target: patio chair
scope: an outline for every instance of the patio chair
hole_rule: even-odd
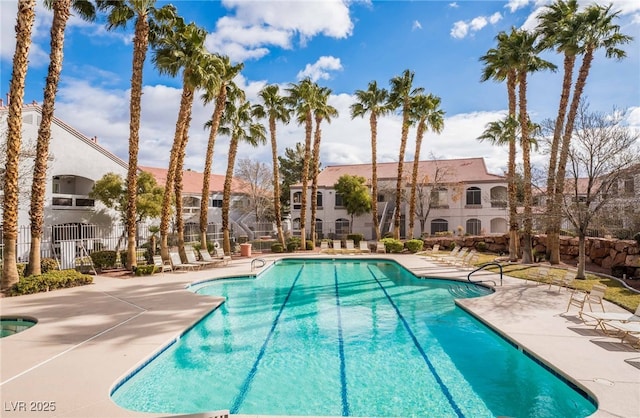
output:
[[[210,263],[210,265],[215,266],[221,265],[223,261],[216,259],[212,258],[211,254],[206,250],[204,249],[200,249],[199,252],[201,260]]]
[[[477,260],[477,256],[476,254],[477,252],[474,248],[467,253],[461,257],[458,257],[453,263],[454,266],[459,266],[462,268],[470,267],[472,264],[471,265],[471,260],[475,257]]]
[[[434,244],[432,248],[423,252],[421,255],[428,258],[434,258],[438,256],[439,250],[439,244]]]
[[[575,289],[571,293],[566,311],[567,313],[572,305],[579,308],[579,317],[582,318],[582,312],[586,304],[590,305],[588,310],[593,311],[591,303],[600,304],[603,314],[605,310],[604,309],[603,300],[607,287],[607,285],[597,284],[592,287],[591,292],[585,292]]]
[[[628,336],[632,336],[635,338],[635,342],[631,344],[640,347],[640,322],[627,322],[611,321],[606,324],[611,327],[618,331],[622,343]]]
[[[465,247],[466,248],[462,248],[458,251],[452,256],[447,256],[440,259],[438,260],[441,262],[452,265],[455,265],[463,259],[469,250],[469,249]]]
[[[330,253],[331,251],[331,249],[329,247],[329,242],[327,241],[321,241],[320,250],[321,253]]]
[[[229,256],[225,254],[223,249],[221,248],[216,248],[216,252],[214,257],[212,257],[213,260],[218,262],[220,266],[221,265],[228,265],[232,260],[231,256]]]
[[[350,254],[355,254],[356,252],[355,245],[353,240],[346,240],[345,243],[345,247],[344,252]]]
[[[342,253],[342,251],[341,240],[333,240],[333,251],[336,253]]]
[[[575,279],[576,273],[570,270],[567,270],[564,276],[550,276],[549,285],[548,289],[550,290],[553,286],[558,286],[558,293],[563,287],[569,289],[571,285]]]
[[[178,252],[170,252],[170,258],[172,266],[174,270],[186,270],[186,271],[190,270],[194,270],[199,267],[197,264],[187,263],[182,263],[180,256]]]
[[[442,255],[435,255],[434,257],[436,261],[442,261],[446,258],[455,257],[457,253],[463,248],[457,245],[448,253],[446,253]]]
[[[363,240],[362,239],[359,243],[359,252],[364,254],[365,253],[371,254],[371,251],[368,245],[368,242]]]
[[[190,264],[195,264],[201,268],[206,267],[213,266],[214,262],[208,262],[204,260],[198,260],[194,251],[193,248],[189,247],[185,247],[185,253],[187,258],[187,262]]]
[[[386,248],[384,243],[379,241],[376,244],[376,253],[386,253]]]
[[[532,273],[531,277],[527,276],[525,282],[526,284],[530,280],[536,282],[538,285],[542,283],[546,283],[549,279],[550,275],[550,267],[545,265],[541,266],[538,266],[534,272]]]
[[[168,271],[173,272],[173,268],[171,263],[169,260],[163,261],[160,255],[154,255],[153,258],[154,265],[162,274],[166,271]]]
[[[608,322],[635,322],[640,323],[640,303],[636,309],[635,313],[623,312],[583,312],[583,316],[596,320],[595,327],[596,328],[600,327],[603,332],[608,333],[608,331],[605,326]],[[582,318],[585,322],[586,324],[586,319]]]

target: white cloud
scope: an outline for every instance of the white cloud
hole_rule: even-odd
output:
[[[489,21],[491,24],[495,24],[499,22],[503,17],[501,13],[497,12],[495,13],[489,17]]]
[[[469,35],[481,30],[487,26],[490,22],[493,26],[502,19],[502,16],[498,11],[490,16],[478,16],[468,21],[459,21],[455,22],[450,32],[450,36],[456,39],[462,39]]]
[[[528,5],[529,4],[529,0],[509,0],[506,6],[505,4],[505,7],[509,9],[511,13],[512,13]]]
[[[412,30],[415,30],[422,29],[422,26],[418,20],[415,20],[412,25]]]
[[[314,82],[320,79],[329,79],[330,75],[329,71],[338,71],[343,69],[340,59],[332,56],[322,56],[314,64],[307,64],[304,70],[300,71],[297,75],[298,80],[308,77]]]
[[[480,30],[486,26],[487,24],[487,20],[484,16],[480,16],[471,20],[470,25],[472,31],[476,31]]]
[[[449,7],[454,8],[459,8],[459,4],[458,6],[457,2],[451,2],[453,3],[449,3]]]
[[[450,34],[453,38],[460,39],[465,38],[467,34],[469,29],[469,25],[463,21],[458,21],[454,23],[453,27],[450,32]]]

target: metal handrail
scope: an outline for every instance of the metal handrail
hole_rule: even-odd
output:
[[[267,261],[261,258],[256,258],[251,261],[251,271],[253,271],[255,267],[256,268],[261,268],[265,266]],[[256,261],[257,262],[261,262],[262,264],[259,266],[255,266]]]
[[[482,265],[469,273],[467,277],[467,280],[472,283],[478,283],[489,282],[493,283],[494,287],[496,285],[495,281],[491,280],[487,280],[473,281],[471,279],[471,275],[476,272],[485,269],[485,267],[490,266],[497,266],[499,267],[500,275],[500,286],[504,285],[503,284],[503,272],[502,265],[498,263],[494,262],[490,262]]]

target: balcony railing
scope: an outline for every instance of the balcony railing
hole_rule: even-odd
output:
[[[78,208],[91,207],[95,207],[95,199],[91,199],[86,195],[60,194],[54,194],[52,200],[52,206],[57,209],[65,209],[77,207]]]

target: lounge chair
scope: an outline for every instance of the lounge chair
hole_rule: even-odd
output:
[[[198,260],[194,251],[193,248],[185,248],[185,253],[187,258],[187,262],[190,264],[195,264],[199,266],[199,268],[207,267],[215,265],[213,261],[209,262],[208,262],[204,260]]]
[[[440,259],[438,260],[441,262],[452,265],[455,265],[461,261],[465,256],[469,250],[469,249],[465,247],[466,248],[462,248],[458,251],[452,256],[447,256]]]
[[[218,248],[214,251],[216,251],[216,253],[214,257],[212,257],[213,260],[218,262],[221,265],[228,265],[231,261],[232,260],[231,256],[225,255],[224,251],[222,248]]]
[[[432,248],[421,253],[420,255],[421,255],[428,258],[434,258],[438,256],[439,250],[439,244],[434,244]]]
[[[583,316],[585,316],[596,320],[595,328],[600,327],[606,334],[609,331],[605,328],[605,324],[612,322],[635,322],[640,323],[640,304],[639,304],[634,314],[627,312],[622,313],[618,312],[583,312]]]
[[[531,275],[526,277],[525,282],[526,284],[530,280],[534,282],[538,285],[542,283],[547,283],[549,279],[550,271],[550,267],[545,265],[537,267],[535,271],[533,271]]]
[[[576,275],[575,271],[567,270],[564,276],[556,277],[558,276],[550,276],[549,285],[548,289],[550,290],[554,285],[558,287],[558,291],[559,293],[562,287],[569,289],[575,279]]]
[[[156,269],[163,273],[167,271],[173,272],[173,268],[171,263],[169,260],[163,261],[160,255],[154,255],[153,258],[154,265]]]
[[[170,252],[170,258],[172,266],[174,270],[194,270],[199,267],[197,264],[186,263],[182,263],[180,256],[178,252]]]
[[[201,260],[209,263],[214,266],[217,266],[223,264],[222,260],[215,259],[211,257],[211,255],[208,251],[204,249],[200,249],[199,252]]]
[[[472,264],[471,265],[471,260],[475,257],[477,261],[477,254],[476,256],[477,250],[473,249],[466,254],[454,261],[453,265],[455,266],[459,266],[462,268],[470,267]]]
[[[345,243],[345,248],[344,252],[350,254],[354,254],[357,252],[355,248],[355,245],[353,240],[346,240]]]
[[[333,240],[333,251],[336,253],[342,253],[342,249],[341,242],[340,240]]]
[[[457,253],[461,250],[461,247],[457,245],[448,253],[446,253],[442,255],[438,255],[434,256],[435,260],[438,261],[442,261],[446,258],[453,257],[455,257]]]
[[[577,306],[579,309],[579,315],[581,319],[585,304],[589,304],[589,310],[593,311],[591,304],[599,304],[604,314],[604,308],[603,301],[607,286],[601,284],[597,284],[592,287],[590,292],[586,293],[582,291],[575,289],[571,293],[567,307],[566,312],[568,312],[571,306]]]
[[[622,343],[629,336],[634,336],[636,339],[635,344],[631,344],[640,346],[640,322],[627,322],[611,321],[607,323],[607,326],[610,326],[620,333],[619,335]]]
[[[384,243],[379,241],[376,244],[376,253],[386,253],[386,248]]]
[[[329,242],[327,241],[321,241],[320,250],[321,253],[330,253],[331,251],[331,249],[329,247]]]
[[[364,254],[365,253],[371,253],[371,251],[368,245],[368,242],[363,240],[362,239],[359,243],[359,252]]]

